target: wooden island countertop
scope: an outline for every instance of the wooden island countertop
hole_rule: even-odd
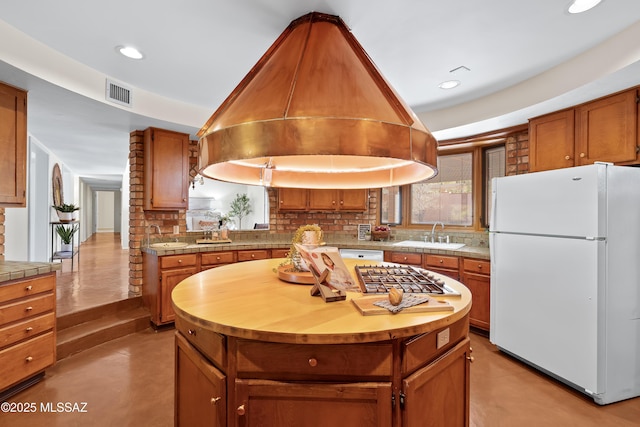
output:
[[[461,296],[443,297],[454,307],[454,311],[446,311],[410,314],[405,313],[369,316],[362,316],[350,300],[363,296],[357,292],[349,292],[346,300],[327,303],[321,298],[309,296],[310,285],[299,285],[281,281],[273,271],[283,260],[278,258],[233,264],[208,270],[185,279],[173,290],[172,297],[176,313],[208,329],[224,335],[256,340],[286,343],[307,343],[311,344],[373,342],[411,336],[431,331],[453,323],[465,316],[470,311],[471,295],[467,288],[458,282],[445,276],[438,276],[445,280],[448,286],[459,292]],[[355,277],[353,267],[362,261],[345,259],[345,263]]]
[[[428,425],[454,427],[469,426],[469,387],[471,351],[468,335],[471,294],[462,284],[445,276],[437,275],[461,295],[433,298],[446,300],[454,309],[443,311],[371,315],[363,316],[350,299],[363,297],[359,292],[347,292],[347,300],[328,302],[310,295],[311,286],[282,282],[275,271],[283,259],[266,259],[225,265],[201,272],[184,279],[173,289],[172,298],[176,329],[175,351],[175,423],[176,427],[206,425],[233,427],[300,425],[316,427],[331,425],[357,425],[361,427],[416,427]],[[355,279],[354,266],[364,261],[344,259]]]

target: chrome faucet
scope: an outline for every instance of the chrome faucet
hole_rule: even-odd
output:
[[[433,225],[431,233],[431,243],[435,243],[435,230],[438,224],[440,224],[442,228],[442,230],[443,232],[445,227],[443,222],[436,221]]]

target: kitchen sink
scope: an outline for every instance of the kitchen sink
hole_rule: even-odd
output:
[[[159,243],[154,243],[149,246],[150,248],[161,249],[171,249],[182,248],[190,245],[186,242],[161,242]]]
[[[409,240],[403,241],[394,243],[393,246],[397,246],[417,248],[433,249],[450,250],[454,250],[459,249],[465,246],[465,244],[459,243],[449,243],[429,242]]]

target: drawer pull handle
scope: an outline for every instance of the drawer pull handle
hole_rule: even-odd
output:
[[[313,367],[317,366],[318,362],[316,358],[310,358],[308,361],[309,365],[312,367]]]
[[[27,362],[27,363],[32,361],[33,359],[33,357],[31,356],[29,356],[25,358],[25,362]]]
[[[241,405],[237,408],[237,414],[240,416],[246,415],[245,414],[245,404]]]
[[[467,359],[471,362],[469,363],[473,363],[474,361],[474,357],[472,356],[467,356]]]
[[[178,263],[182,263],[182,260],[180,259],[179,258]]]
[[[403,258],[404,261],[407,261],[408,258],[405,256]]]
[[[196,330],[190,329],[188,329],[188,334],[192,336],[196,336]]]
[[[480,264],[478,264],[478,269],[482,269],[482,265]]]
[[[31,306],[29,306],[25,308],[25,312],[26,311],[28,312],[33,310],[33,307]]]
[[[215,398],[211,398],[211,403],[214,405],[216,405],[219,400],[220,402],[221,398],[222,397],[213,397]]]
[[[25,287],[25,291],[31,291],[32,289],[32,285],[29,285]]]
[[[217,261],[220,261],[221,259],[220,255],[219,257],[218,255],[216,258]]]
[[[440,259],[439,262],[440,263],[442,264],[444,262],[443,259]]]
[[[255,258],[255,254],[251,254],[251,258]]]
[[[27,332],[31,332],[33,329],[32,327],[28,327],[24,330]]]

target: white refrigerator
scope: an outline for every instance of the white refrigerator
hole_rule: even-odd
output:
[[[593,397],[595,402],[602,405],[634,397],[640,396],[640,168],[619,166],[603,163],[591,165],[498,178],[492,181],[492,210],[490,222],[491,288],[490,341],[503,351]]]

